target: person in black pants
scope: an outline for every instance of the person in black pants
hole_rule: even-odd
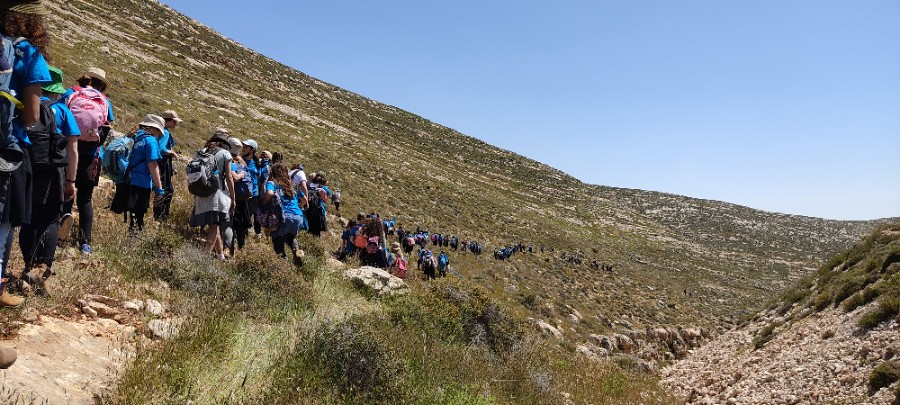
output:
[[[75,181],[77,192],[74,202],[77,206],[79,214],[79,230],[78,237],[81,252],[85,254],[93,254],[92,241],[93,211],[92,198],[94,188],[98,185],[100,174],[100,147],[106,140],[111,130],[110,125],[114,120],[112,105],[106,98],[108,111],[105,124],[98,128],[99,141],[86,141],[83,134],[78,143],[78,164]],[[86,70],[78,80],[78,86],[93,88],[105,94],[110,85],[102,69],[91,67]],[[61,220],[63,231],[70,230],[66,223],[71,223],[71,216],[73,201],[65,202],[63,218]],[[71,95],[71,89],[64,95],[64,99]]]
[[[162,183],[162,187],[165,191],[164,196],[153,204],[154,219],[158,221],[165,221],[168,217],[170,212],[170,208],[174,193],[174,187],[172,183],[172,179],[174,175],[174,169],[173,162],[178,156],[174,150],[175,140],[170,130],[175,128],[181,120],[175,111],[169,110],[161,112],[160,116],[165,120],[165,126],[163,135],[159,140],[159,148],[162,158],[158,162],[159,170]]]
[[[46,292],[43,287],[43,281],[50,276],[57,245],[59,221],[62,215],[64,201],[73,199],[75,195],[74,179],[68,179],[66,173],[74,173],[77,161],[77,138],[80,133],[71,112],[64,104],[56,102],[64,91],[62,84],[62,72],[58,68],[49,67],[54,83],[43,86],[42,107],[48,113],[38,123],[26,129],[32,144],[29,151],[33,176],[32,181],[32,210],[30,222],[23,225],[19,235],[19,242],[27,273],[22,277],[36,287],[40,286],[39,292]]]

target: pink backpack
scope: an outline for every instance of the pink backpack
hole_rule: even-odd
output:
[[[81,134],[78,141],[99,142],[100,138],[98,130],[101,126],[107,123],[108,111],[108,103],[105,96],[98,90],[91,88],[83,88],[75,85],[74,91],[67,99],[66,105],[71,110]]]
[[[404,279],[407,277],[407,261],[402,257],[398,256],[396,260],[396,269],[394,275],[399,278]]]

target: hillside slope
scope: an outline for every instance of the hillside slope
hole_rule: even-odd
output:
[[[289,161],[302,161],[309,170],[324,170],[345,193],[345,212],[374,211],[397,217],[400,224],[479,239],[490,248],[520,241],[550,249],[543,255],[518,255],[506,263],[460,256],[453,261],[463,275],[481,280],[495,295],[520,306],[522,311],[559,324],[570,339],[583,340],[588,333],[612,329],[616,319],[628,319],[631,325],[686,324],[719,327],[758,306],[827,257],[873,229],[876,222],[840,222],[762,212],[730,204],[644,191],[587,185],[551,167],[495,147],[415,115],[327,84],[261,55],[156,2],[140,0],[52,1],[52,58],[71,81],[82,68],[93,64],[106,70],[113,83],[110,94],[116,108],[118,130],[127,131],[146,113],[175,108],[186,120],[175,133],[180,153],[191,153],[219,125],[240,136],[256,138],[265,149],[284,152]],[[615,265],[613,274],[596,271],[586,265],[594,259]],[[578,309],[588,321],[576,324],[564,320],[568,307]],[[109,16],[105,20],[80,18],[84,14]],[[581,264],[573,264],[572,257],[584,258]]]
[[[663,381],[687,403],[853,403],[886,404],[900,402],[900,391],[895,383],[900,377],[900,315],[900,226],[896,224],[880,230],[822,267],[815,276],[805,280],[743,326],[728,332],[663,371]]]

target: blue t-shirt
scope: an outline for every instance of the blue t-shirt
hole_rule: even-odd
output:
[[[49,106],[54,110],[56,120],[57,132],[60,134],[67,136],[80,136],[80,131],[75,120],[74,116],[69,108],[64,104],[60,102],[55,102]],[[41,96],[41,101],[47,101],[49,98]]]
[[[282,192],[283,188],[279,185],[271,181],[266,181],[266,191],[272,191],[276,197],[282,198],[281,199],[283,210],[286,215],[290,215],[303,216],[302,212],[299,207],[298,202],[298,197],[304,195],[301,193],[297,193],[291,198],[286,197]]]
[[[135,136],[136,141],[133,147],[129,160],[129,167],[131,170],[131,179],[130,184],[136,186],[146,188],[152,188],[152,178],[150,174],[148,163],[161,159],[157,139],[152,135],[140,129]]]
[[[158,139],[158,143],[160,152],[162,154],[169,151],[173,149],[175,143],[174,139],[168,129],[163,129],[163,136]]]
[[[258,183],[259,179],[259,171],[257,167],[255,159],[246,159],[247,167],[247,171],[251,177],[252,183],[252,197],[258,197],[259,193],[258,187],[259,187]]]
[[[28,87],[35,84],[45,85],[52,82],[47,62],[38,49],[26,40],[23,40],[16,45],[16,54],[12,77],[10,83],[10,88],[16,97],[20,97],[23,90]],[[13,120],[13,135],[19,140],[25,144],[30,145],[28,137],[20,120]]]

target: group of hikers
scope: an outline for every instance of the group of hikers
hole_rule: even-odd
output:
[[[454,235],[444,235],[417,228],[414,232],[396,226],[395,218],[383,219],[379,214],[359,212],[354,220],[347,221],[341,237],[341,245],[336,255],[340,261],[353,257],[358,257],[361,264],[387,269],[392,275],[405,279],[408,275],[408,257],[412,255],[414,249],[418,248],[416,264],[427,280],[446,276],[450,269],[450,256],[444,249],[437,254],[428,248],[428,244],[435,248],[446,247],[455,251],[460,248],[464,253],[467,249],[476,254],[480,254],[482,245],[475,241],[461,241]],[[388,247],[386,242],[390,236],[396,236],[396,240]]]
[[[145,227],[145,216],[152,204],[154,220],[167,222],[175,189],[173,182],[177,157],[173,132],[182,119],[172,109],[144,116],[136,128],[125,135],[111,129],[115,119],[113,104],[106,94],[112,85],[103,68],[89,67],[67,88],[61,69],[50,65],[48,10],[41,0],[12,0],[0,2],[0,95],[0,207],[0,306],[19,306],[23,301],[22,293],[46,294],[60,234],[73,233],[75,207],[78,215],[75,243],[82,254],[93,254],[92,231],[94,220],[93,194],[104,171],[117,185],[110,209],[123,215],[130,235],[139,235]],[[301,164],[288,165],[280,153],[261,150],[255,139],[241,140],[219,127],[188,163],[184,172],[194,203],[189,225],[206,229],[206,250],[222,261],[245,246],[251,227],[259,242],[264,234],[270,236],[274,251],[284,258],[289,247],[296,262],[304,256],[296,241],[297,232],[306,231],[317,237],[327,229],[326,202],[330,199],[337,211],[340,207],[340,190],[330,190],[325,172],[317,172],[307,176]],[[18,241],[25,265],[20,274],[10,272],[9,261],[15,228],[19,228]],[[16,351],[0,346],[0,368],[10,367],[16,360]]]

